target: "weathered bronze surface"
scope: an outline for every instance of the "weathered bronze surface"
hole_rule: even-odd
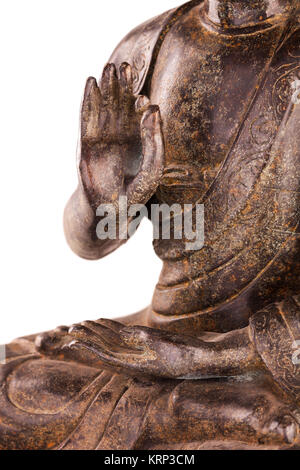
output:
[[[79,185],[65,210],[65,230],[68,243],[77,254],[88,259],[100,259],[121,246],[125,240],[98,240],[96,208],[102,203],[113,203],[118,211],[119,195],[128,196],[128,204],[175,203],[205,204],[205,246],[200,250],[186,251],[185,240],[155,240],[154,249],[163,262],[163,270],[150,308],[121,321],[100,320],[17,340],[7,346],[8,359],[0,368],[0,449],[300,449],[300,281],[299,209],[300,205],[300,0],[195,0],[147,22],[130,33],[114,51],[99,83],[93,78],[88,79],[83,102],[79,166]]]

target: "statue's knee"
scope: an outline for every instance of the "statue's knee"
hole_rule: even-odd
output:
[[[67,406],[69,402],[82,392],[85,387],[100,373],[96,370],[91,368],[64,362],[48,360],[32,360],[26,362],[18,367],[11,373],[7,379],[7,394],[11,403],[17,408],[31,414],[54,414],[58,413]]]

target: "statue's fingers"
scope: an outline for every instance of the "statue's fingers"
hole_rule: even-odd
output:
[[[87,80],[86,84],[82,106],[81,119],[81,136],[82,140],[94,140],[99,138],[100,131],[99,126],[99,119],[101,104],[101,94],[95,78],[91,77]]]
[[[124,62],[120,67],[120,105],[124,114],[127,115],[132,111],[132,106],[134,102],[133,91],[133,85],[132,68],[128,63]]]
[[[79,325],[74,325],[70,327],[69,331],[69,335],[76,338],[80,340],[93,342],[93,343],[97,344],[99,342],[99,338],[97,334],[92,330],[88,328],[88,327],[81,324],[77,324]]]
[[[150,172],[154,171],[155,177],[162,175],[164,164],[164,145],[162,131],[162,124],[160,114],[159,107],[151,104],[144,114],[141,123],[141,133],[143,148],[143,162],[142,169],[145,171]]]
[[[120,336],[115,334],[112,330],[103,328],[96,331],[88,326],[86,322],[84,324],[76,325],[70,328],[69,333],[72,336],[81,341],[87,341],[93,343],[94,345],[103,349],[106,349],[116,354],[121,353],[131,352],[126,344],[122,340]]]
[[[92,353],[99,359],[103,362],[113,366],[122,366],[124,363],[124,361],[116,356],[115,356],[113,352],[104,348],[99,345],[89,341],[88,340],[84,341],[75,339],[69,343],[64,347],[67,349],[75,349],[79,350],[81,349],[85,349]]]
[[[116,333],[120,333],[120,332],[124,327],[125,326],[121,323],[113,320],[107,319],[100,319],[93,323],[100,325],[104,326],[107,328],[109,328]]]
[[[92,321],[86,321],[81,324],[85,326],[91,330],[98,335],[102,339],[111,345],[120,346],[122,341],[120,336],[119,331],[115,331],[109,327],[106,326]]]
[[[151,104],[149,98],[144,95],[139,95],[136,100],[135,102],[135,106],[136,112],[140,114],[144,114]]]
[[[138,338],[142,344],[142,335],[140,338],[139,335],[143,329],[142,327],[126,327],[122,324],[118,322],[111,320],[105,319],[101,319],[96,322],[83,322],[92,328],[102,337],[105,330],[107,333],[107,337],[110,337],[110,341],[114,342],[114,344],[120,345],[131,352],[138,352],[142,349],[139,343]],[[130,336],[131,340],[135,334],[136,336],[136,341],[129,341],[128,339]],[[143,339],[145,340],[145,336]]]
[[[75,325],[71,327],[69,331],[69,335],[81,341],[87,341],[93,343],[95,347],[104,348],[113,351],[120,350],[120,340],[115,346],[111,340],[111,337],[107,337],[105,333],[100,336],[100,335],[91,329],[84,325],[80,324],[81,325]]]
[[[138,369],[140,365],[139,356],[133,354],[115,353],[99,344],[96,344],[88,340],[83,341],[81,340],[73,340],[65,346],[65,348],[72,349],[86,349],[95,355],[102,362],[112,366],[125,368],[130,369],[131,368]]]
[[[104,69],[100,83],[100,87],[102,95],[103,104],[104,108],[109,107],[113,111],[117,111],[119,104],[119,95],[120,91],[119,82],[117,77],[116,68],[114,64],[108,63]]]
[[[136,178],[132,181],[128,187],[128,199],[131,204],[146,203],[155,192],[163,175],[164,167],[164,144],[162,130],[162,126],[159,108],[158,106],[150,105],[147,110],[143,115],[141,122],[141,136],[143,151],[143,158],[140,169]]]

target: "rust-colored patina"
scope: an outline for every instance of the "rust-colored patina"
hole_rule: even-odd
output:
[[[97,236],[97,207],[104,203],[114,204],[117,212],[119,196],[127,196],[128,206],[135,204],[205,204],[205,244],[201,250],[187,251],[185,239],[154,240],[155,251],[163,261],[163,268],[150,308],[119,321],[101,320],[58,329],[42,335],[19,339],[7,346],[8,360],[1,366],[0,413],[0,449],[300,449],[300,250],[299,227],[300,187],[300,28],[299,0],[193,0],[138,27],[123,40],[113,53],[99,83],[93,78],[88,78],[82,108],[78,188],[68,203],[65,213],[65,232],[69,245],[78,255],[88,259],[100,259],[120,247],[126,240],[100,240]]]

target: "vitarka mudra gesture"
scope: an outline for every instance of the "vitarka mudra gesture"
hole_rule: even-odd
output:
[[[81,257],[96,260],[108,255],[125,243],[124,228],[119,222],[115,239],[97,236],[100,205],[111,204],[118,214],[120,197],[127,201],[128,209],[134,205],[150,207],[154,204],[205,206],[205,243],[198,249],[187,249],[186,238],[173,236],[154,239],[154,249],[164,264],[150,308],[119,321],[101,320],[58,329],[42,335],[19,339],[8,345],[6,362],[1,367],[0,416],[0,449],[300,449],[300,211],[300,0],[194,0],[149,21],[129,33],[112,54],[98,83],[93,77],[87,80],[82,107],[78,167],[79,183],[65,210],[65,233],[70,247]]]

